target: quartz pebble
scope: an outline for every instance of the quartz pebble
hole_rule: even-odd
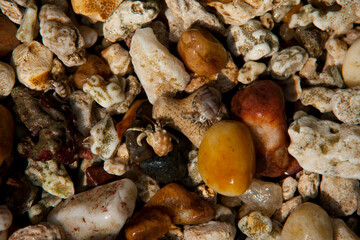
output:
[[[137,29],[132,39],[130,50],[130,54],[132,58],[134,69],[146,93],[150,103],[154,104],[155,100],[159,97],[165,95],[173,95],[179,91],[183,91],[190,79],[189,75],[185,70],[184,66],[181,61],[171,54],[168,49],[157,40],[151,28]]]
[[[286,201],[290,199],[294,196],[295,192],[296,192],[298,183],[297,180],[290,176],[286,178],[285,178],[282,183],[282,191],[283,199]]]
[[[359,238],[345,223],[342,219],[338,218],[333,218],[332,220],[334,236],[334,240],[360,240],[360,236]]]
[[[165,212],[160,209],[162,208],[150,207],[146,207],[134,214],[134,215],[129,221],[125,228],[125,235],[127,240],[148,239],[157,239],[163,235],[170,230],[171,224],[171,219],[169,215]]]
[[[318,239],[327,240],[333,240],[333,232],[332,223],[330,218],[324,209],[317,205],[313,203],[308,202],[302,204],[295,209],[290,215],[286,221],[284,225],[283,229],[281,233],[281,239],[312,240]]]
[[[360,169],[359,165],[360,161],[358,147],[360,139],[360,128],[355,125],[350,125],[340,124],[326,120],[320,120],[312,116],[305,115],[292,122],[288,130],[291,141],[291,143],[288,149],[290,154],[296,158],[299,163],[305,170],[317,173],[347,178],[360,179]],[[348,139],[353,139],[350,141],[346,140]]]
[[[213,207],[208,203],[201,199],[194,193],[187,190],[183,187],[175,183],[171,183],[166,185],[162,188],[146,203],[145,207],[155,206],[165,208],[170,215],[174,224],[198,224],[207,222],[215,217],[215,211]]]
[[[275,222],[272,221],[269,217],[265,216],[259,212],[254,211],[247,216],[241,218],[238,224],[239,229],[245,234],[252,239],[257,240],[280,240],[280,236],[281,228],[279,224]]]
[[[341,121],[347,124],[360,124],[360,88],[358,87],[352,87],[354,88],[344,89],[340,89],[335,92],[335,94],[331,97],[331,101],[330,102],[331,108],[335,116]]]
[[[218,239],[227,240],[233,240],[235,237],[236,231],[231,224],[224,222],[214,221],[210,221],[210,222],[198,225],[190,225],[192,226],[186,225],[184,228],[184,240],[201,240],[205,239],[210,240],[220,240]]]
[[[229,30],[229,34],[227,38],[227,44],[231,52],[234,56],[238,56],[242,55],[245,61],[253,60],[254,61],[258,60],[264,57],[268,57],[272,55],[279,50],[279,45],[278,38],[272,32],[268,30],[263,28],[260,21],[254,20],[249,20],[246,24],[242,26],[238,26],[232,25]]]
[[[198,165],[200,174],[205,183],[217,192],[223,195],[230,196],[240,195],[246,191],[250,185],[255,171],[255,153],[250,131],[243,123],[235,121],[223,120],[213,125],[208,129],[199,149],[198,156]]]
[[[48,222],[62,226],[66,234],[66,237],[76,240],[89,239],[115,239],[119,233],[125,222],[132,214],[135,207],[135,203],[137,192],[135,184],[130,179],[122,179],[78,194],[71,197],[61,203],[51,211],[48,217]]]
[[[200,75],[211,76],[209,75],[215,74],[225,67],[227,60],[227,54],[225,49],[222,45],[210,32],[205,29],[199,28],[195,28],[193,29],[187,29],[181,36],[179,41],[177,45],[177,50],[181,58],[187,67],[192,71]]]
[[[282,196],[282,192],[281,188],[278,184],[270,182],[263,181],[258,179],[254,179],[248,190],[244,193],[238,197],[254,211],[258,211],[266,216],[271,217],[277,209],[281,207],[283,201]]]
[[[296,176],[298,180],[298,190],[303,199],[306,201],[310,198],[314,199],[318,196],[320,181],[320,175],[317,173],[309,172],[304,170],[300,172],[296,174]]]
[[[296,196],[287,201],[283,203],[281,207],[277,210],[276,211],[273,216],[272,219],[277,221],[281,223],[284,223],[286,219],[292,212],[296,207],[303,203],[302,197],[300,196]]]
[[[61,227],[50,223],[45,222],[35,225],[31,225],[24,228],[22,228],[14,232],[9,238],[9,240],[19,240],[17,239],[26,240],[38,239],[41,240],[64,240],[66,239]]]
[[[339,177],[328,176],[324,175],[322,178],[320,188],[320,202],[324,209],[326,209],[331,215],[339,217],[346,216],[353,214],[356,210],[358,206],[359,192],[359,180],[348,179]]]

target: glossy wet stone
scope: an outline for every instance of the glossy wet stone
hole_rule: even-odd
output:
[[[171,224],[171,219],[169,215],[165,212],[160,209],[162,208],[150,207],[146,207],[134,214],[125,228],[125,235],[127,240],[134,240],[157,239],[162,236],[170,230]]]
[[[246,125],[237,121],[233,121],[223,120],[213,125],[208,129],[199,149],[198,156],[198,165],[199,171],[205,183],[220,194],[228,196],[236,196],[245,192],[251,184],[255,170],[255,150],[250,132]]]
[[[113,175],[108,173],[104,170],[103,166],[98,165],[96,166],[91,166],[86,169],[86,177],[88,186],[97,186],[105,183],[108,182],[116,176]]]
[[[165,186],[158,191],[154,196],[145,206],[148,207],[152,206],[163,207],[168,213],[171,216],[173,224],[198,224],[207,222],[215,217],[215,211],[213,207],[208,203],[201,199],[194,193],[187,190],[179,184],[174,183],[170,183]]]

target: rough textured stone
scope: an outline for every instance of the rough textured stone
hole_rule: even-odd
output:
[[[114,239],[119,233],[125,222],[132,214],[135,207],[135,203],[137,192],[135,184],[130,179],[122,179],[78,194],[65,200],[52,210],[48,216],[48,222],[62,226],[66,234],[66,237],[74,240],[93,239]]]
[[[187,240],[201,240],[205,239],[210,240],[220,240],[218,239],[227,240],[233,240],[235,237],[236,231],[234,227],[230,224],[225,222],[214,221],[210,221],[210,222],[198,225],[194,225],[190,226],[188,225],[184,227],[184,239]]]
[[[355,212],[358,206],[359,180],[348,179],[339,177],[328,176],[324,175],[322,178],[320,188],[320,202],[323,208],[327,210],[330,215],[337,216],[346,216],[350,215]]]
[[[330,112],[332,109],[330,102],[335,93],[334,90],[323,87],[314,87],[310,88],[302,89],[302,93],[300,97],[300,100],[302,104],[306,106],[310,105],[314,107],[320,111],[321,113]]]
[[[61,227],[58,226],[53,224],[47,223],[40,223],[42,224],[35,225],[31,225],[24,228],[18,230],[12,234],[9,238],[9,240],[19,240],[17,239],[26,240],[38,239],[41,240],[64,240],[66,239],[62,231]]]
[[[275,222],[271,221],[272,220],[268,217],[263,215],[259,212],[255,211],[244,217],[238,222],[238,226],[241,231],[249,237],[254,240],[280,240],[280,236],[281,228],[279,224]]]
[[[354,88],[344,89],[340,89],[336,91],[334,95],[332,96],[330,104],[331,104],[331,108],[336,117],[341,121],[348,124],[360,124],[360,87],[356,87]]]
[[[282,183],[282,192],[283,198],[285,201],[291,199],[294,195],[297,189],[298,182],[293,177],[289,176],[290,177],[285,178]]]
[[[288,130],[291,139],[291,143],[288,149],[290,154],[294,156],[302,167],[309,171],[329,175],[338,176],[346,178],[360,179],[360,150],[358,147],[360,143],[360,127],[355,125],[350,125],[340,124],[326,120],[320,120],[312,116],[303,116],[292,122]],[[351,138],[351,142],[347,140]]]
[[[293,210],[303,202],[302,197],[300,196],[296,196],[287,201],[282,204],[281,208],[278,209],[273,216],[272,219],[277,221],[281,223],[285,222],[286,218],[291,214]]]
[[[312,240],[322,239],[323,240],[333,240],[333,232],[332,223],[330,218],[324,209],[317,205],[313,203],[308,202],[302,204],[295,209],[290,215],[286,221],[283,228],[281,235],[282,240],[283,239]]]
[[[215,214],[215,211],[212,206],[203,200],[199,199],[196,194],[188,191],[183,187],[175,183],[170,183],[159,190],[150,200],[145,206],[147,207],[152,206],[164,207],[172,218],[172,222],[175,224],[198,224],[206,222],[214,218]]]
[[[320,178],[319,174],[310,172],[304,170],[296,174],[298,181],[298,190],[303,199],[306,201],[310,198],[315,199],[318,195],[320,182]]]
[[[183,91],[190,80],[190,76],[185,70],[183,63],[169,52],[169,50],[158,41],[151,28],[137,29],[132,39],[130,53],[135,72],[137,74],[151,104],[153,104],[157,98],[163,95],[173,95],[179,91]]]
[[[99,0],[95,1],[85,0],[72,0],[71,3],[75,13],[83,15],[91,19],[91,21],[95,22],[99,21],[104,22],[115,10],[123,0]]]

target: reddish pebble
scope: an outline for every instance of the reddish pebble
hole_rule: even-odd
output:
[[[115,176],[108,173],[104,170],[102,166],[91,166],[86,169],[86,173],[87,181],[88,186],[97,186],[108,182],[115,177]]]
[[[15,24],[11,22],[8,18],[0,13],[0,57],[2,57],[6,55],[11,52],[14,48],[20,44],[20,42],[16,37],[17,28]]]

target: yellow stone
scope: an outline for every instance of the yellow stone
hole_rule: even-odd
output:
[[[199,149],[198,156],[198,166],[200,174],[206,184],[219,193],[226,196],[236,196],[245,192],[251,184],[255,170],[255,153],[253,141],[249,130],[247,126],[241,122],[230,120],[224,120],[214,124],[208,129]]]

